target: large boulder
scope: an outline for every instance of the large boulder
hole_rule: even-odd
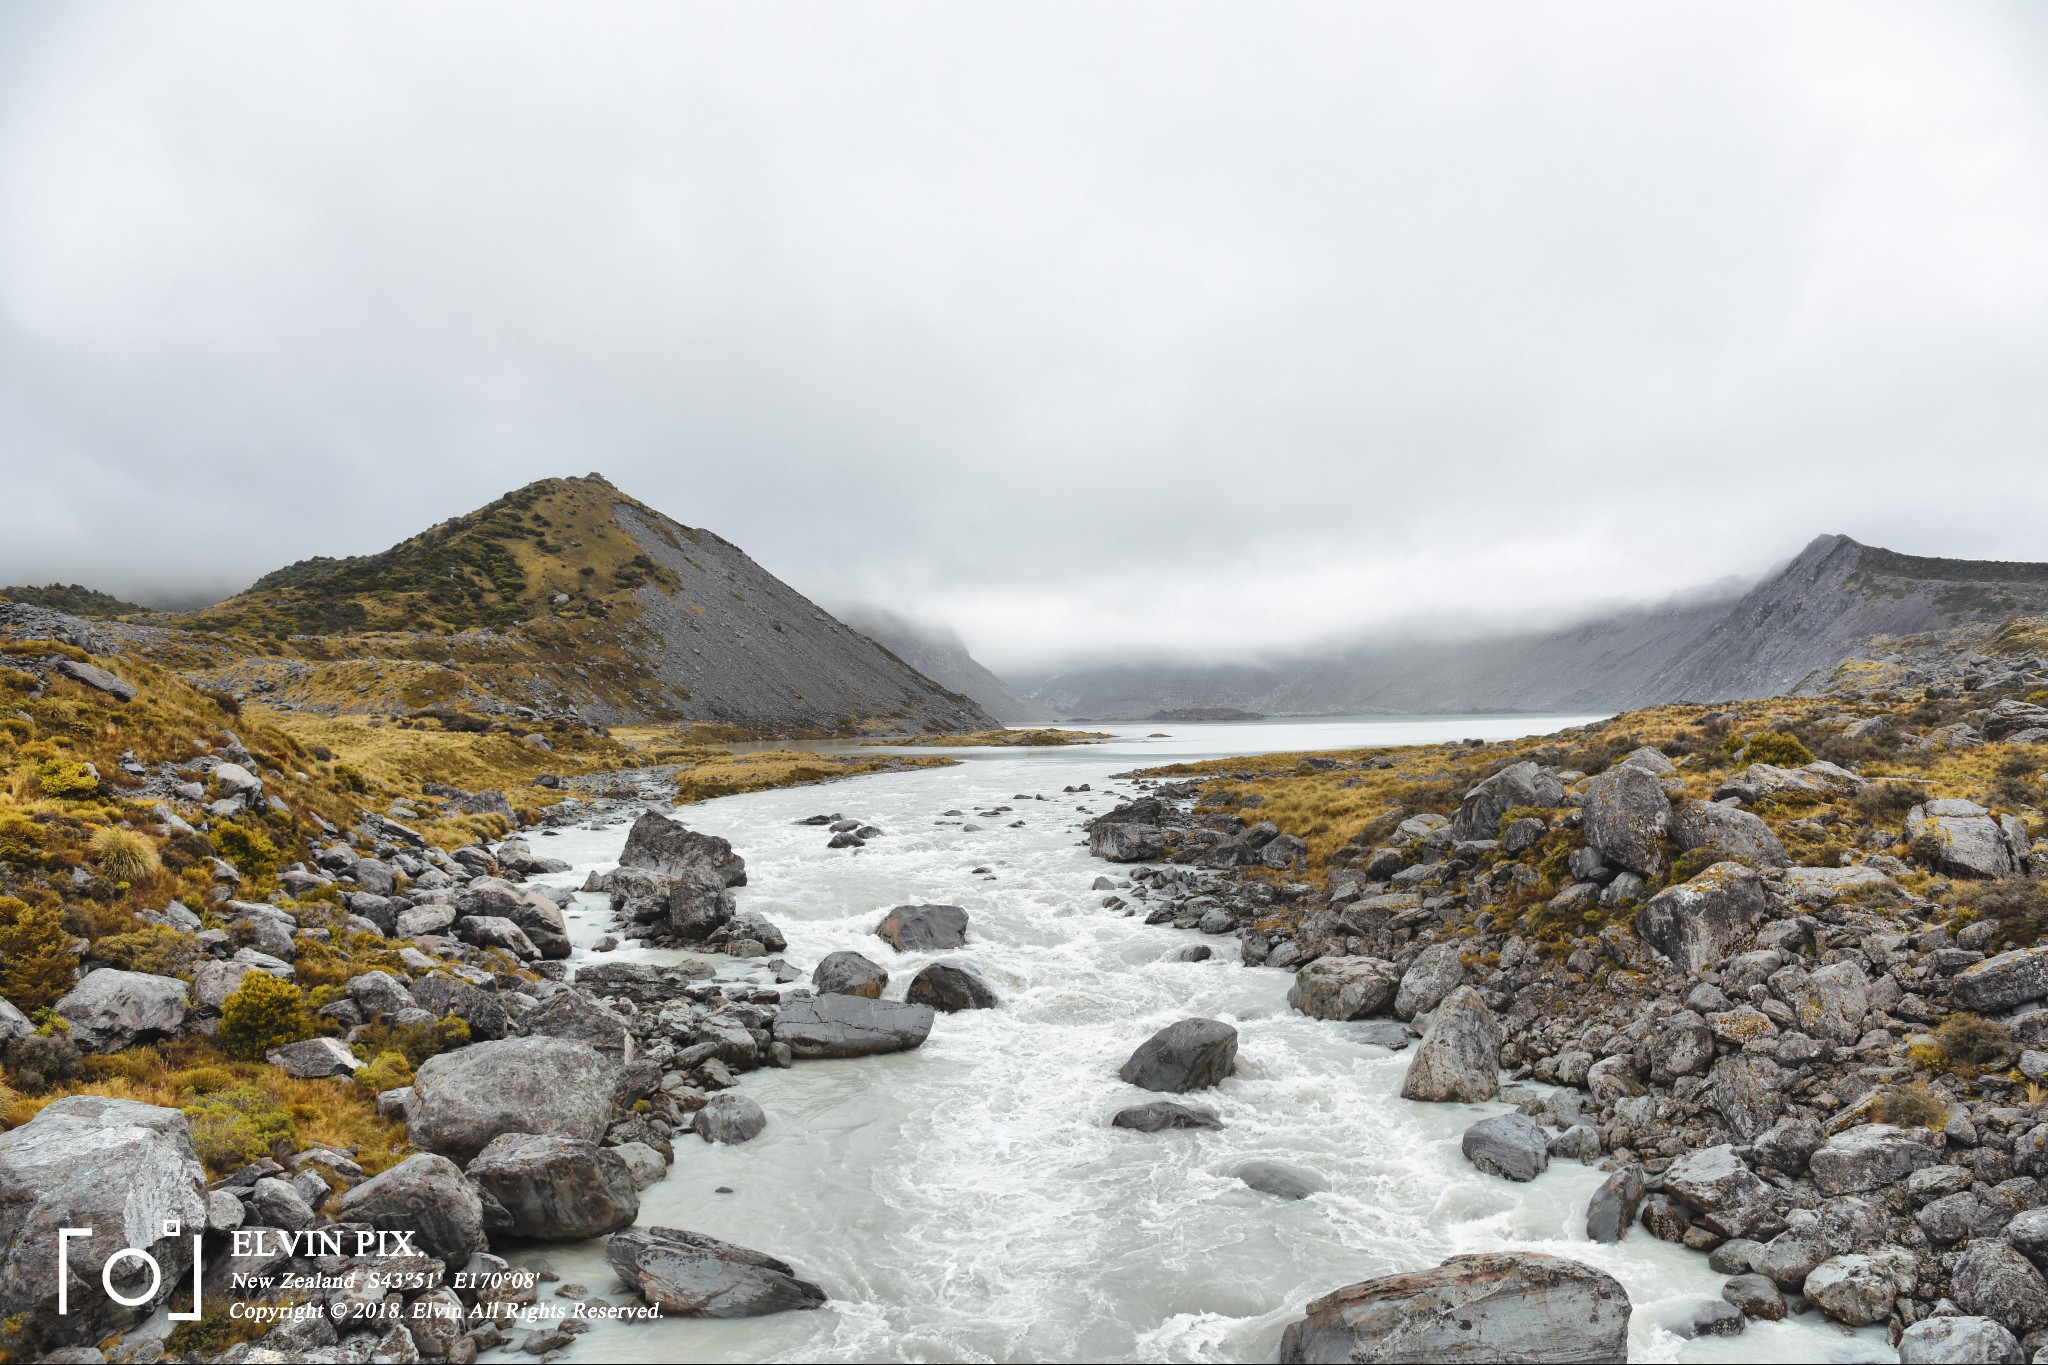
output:
[[[454,929],[455,936],[463,942],[479,948],[504,950],[523,962],[538,960],[541,956],[540,950],[518,925],[511,920],[501,916],[474,915],[457,920]]]
[[[455,1017],[464,1020],[474,1041],[494,1041],[506,1038],[512,1031],[511,1021],[503,1005],[494,994],[470,983],[441,973],[435,973],[414,981],[410,988],[418,1006],[442,1018]]]
[[[1288,1363],[1447,1361],[1619,1361],[1626,1358],[1631,1304],[1621,1284],[1601,1270],[1567,1259],[1538,1253],[1497,1253],[1452,1257],[1437,1268],[1353,1284],[1308,1304],[1304,1318],[1286,1327],[1278,1358]]]
[[[1590,1241],[1613,1244],[1623,1239],[1636,1220],[1645,1192],[1644,1172],[1639,1165],[1630,1164],[1616,1171],[1597,1189],[1589,1202],[1587,1217],[1587,1234]]]
[[[1898,1288],[1890,1266],[1874,1257],[1860,1254],[1843,1254],[1825,1259],[1808,1274],[1802,1286],[1806,1299],[1833,1318],[1851,1326],[1866,1326],[1885,1321],[1891,1315]]]
[[[1382,959],[1360,956],[1322,957],[1302,968],[1289,990],[1288,1005],[1314,1018],[1347,1021],[1383,1014],[1393,999],[1400,976],[1397,967]]]
[[[2048,1282],[2027,1258],[2004,1241],[1983,1237],[1973,1239],[1951,1273],[1951,1296],[1967,1312],[1995,1319],[2022,1336],[2048,1325]]]
[[[672,877],[703,877],[725,887],[746,885],[745,859],[734,852],[728,840],[691,831],[676,821],[649,810],[633,823],[619,858],[619,867],[641,869]]]
[[[1466,982],[1466,970],[1462,956],[1463,946],[1460,941],[1452,940],[1434,944],[1421,950],[1402,977],[1393,1002],[1394,1013],[1402,1020],[1412,1020],[1419,1015],[1432,1011],[1454,990]]]
[[[630,1167],[618,1153],[586,1139],[507,1132],[492,1140],[469,1164],[466,1174],[504,1209],[510,1221],[503,1231],[514,1237],[577,1242],[628,1226],[638,1217],[638,1193]]]
[[[1688,1153],[1672,1163],[1658,1180],[1658,1188],[1694,1210],[1698,1220],[1724,1237],[1762,1240],[1783,1231],[1784,1223],[1774,1206],[1771,1187],[1753,1172],[1729,1144]]]
[[[1499,1092],[1501,1034],[1497,1019],[1474,987],[1459,987],[1437,1007],[1411,1061],[1403,1084],[1402,1097],[1415,1100],[1472,1102],[1494,1098]]]
[[[935,1015],[930,1006],[868,999],[858,996],[831,994],[786,998],[773,1024],[773,1039],[788,1046],[797,1058],[846,1058],[907,1050],[920,1046],[929,1034]]]
[[[1926,1130],[1902,1128],[1884,1123],[1855,1126],[1829,1139],[1808,1159],[1808,1169],[1816,1187],[1825,1195],[1855,1194],[1882,1188],[1906,1178],[1921,1167],[1939,1163],[1940,1157]]]
[[[456,896],[455,905],[459,918],[477,915],[503,918],[516,924],[545,959],[560,960],[570,957],[571,946],[561,908],[539,892],[493,877],[483,877],[475,880]]]
[[[2006,1012],[2020,1005],[2048,998],[2048,947],[2031,947],[2006,952],[1969,966],[1950,980],[1948,1001],[1957,1008],[1986,1014]]]
[[[646,1302],[674,1315],[719,1318],[752,1316],[821,1306],[827,1297],[817,1285],[799,1278],[789,1264],[770,1256],[696,1233],[670,1228],[637,1228],[614,1234],[607,1245],[606,1257],[621,1279]]]
[[[1237,1053],[1237,1032],[1233,1027],[1210,1018],[1183,1019],[1157,1032],[1134,1052],[1118,1072],[1123,1081],[1154,1092],[1180,1093],[1214,1086],[1233,1072]]]
[[[1692,879],[1656,893],[1636,912],[1637,935],[1688,976],[1719,963],[1735,945],[1750,935],[1767,906],[1760,876],[1755,870],[1736,862],[1718,862]]]
[[[1466,1158],[1480,1171],[1520,1182],[1530,1181],[1547,1168],[1549,1158],[1547,1134],[1536,1120],[1520,1113],[1509,1113],[1482,1120],[1467,1129],[1461,1138],[1461,1149]]]
[[[841,994],[878,1000],[889,978],[888,971],[861,954],[849,951],[836,951],[821,959],[812,975],[813,987],[821,994]]]
[[[1708,847],[1724,859],[1738,861],[1758,869],[1787,867],[1791,862],[1789,854],[1767,824],[1760,817],[1731,803],[1691,800],[1675,812],[1671,825],[1671,838],[1684,852]]]
[[[626,1060],[631,1038],[628,1020],[598,998],[571,986],[555,990],[540,1006],[529,1011],[520,1022],[527,1035],[557,1038],[581,1043],[620,1060]]]
[[[1862,1034],[1861,1023],[1869,1008],[1869,983],[1860,966],[1847,960],[1829,964],[1809,973],[1797,966],[1789,966],[1772,975],[1769,983],[1773,994],[1791,1009],[1802,1033],[1842,1045],[1854,1044]]]
[[[51,1345],[93,1343],[138,1323],[175,1290],[191,1266],[192,1234],[205,1228],[208,1204],[205,1173],[194,1152],[185,1115],[178,1110],[93,1095],[54,1100],[28,1122],[0,1135],[0,1319],[16,1318]],[[102,1273],[110,1258],[131,1246],[151,1254],[163,1270],[154,1295],[132,1309],[115,1302],[102,1290]],[[112,1282],[123,1294],[133,1298],[148,1288],[148,1267],[131,1256],[116,1264]],[[66,1249],[68,1315],[58,1316],[58,1230],[72,1227],[91,1228],[91,1235],[70,1240]]]
[[[2028,1358],[2016,1336],[1996,1320],[1981,1316],[1959,1315],[1928,1317],[1904,1329],[1897,1346],[1901,1365],[2020,1365]]]
[[[70,1040],[83,1051],[100,1053],[119,1050],[133,1045],[176,1035],[183,1028],[192,1003],[187,984],[174,978],[101,967],[89,973],[54,1005],[54,1012],[68,1022]]]
[[[1158,798],[1141,798],[1095,818],[1087,826],[1090,854],[1111,862],[1126,863],[1155,860],[1163,856],[1166,850],[1165,833],[1158,825],[1164,808]]]
[[[1588,780],[1582,791],[1583,827],[1588,845],[1598,850],[1606,861],[1650,879],[1659,875],[1667,865],[1671,806],[1659,776],[1640,765],[1623,762]]]
[[[994,1008],[1000,1003],[996,993],[986,980],[970,969],[949,963],[939,962],[927,965],[916,974],[905,994],[907,1003],[928,1005],[937,1011],[949,1013]]]
[[[2001,878],[2027,873],[2030,843],[2024,826],[2010,816],[1997,817],[1976,802],[1945,798],[1914,807],[1905,818],[1904,835],[1913,856],[1942,874],[1970,878]]]
[[[875,932],[899,952],[936,951],[961,947],[965,944],[968,915],[962,907],[947,905],[908,905],[892,908],[877,927]]]
[[[1726,1056],[1715,1062],[1709,1076],[1710,1101],[1734,1134],[1745,1142],[1758,1138],[1778,1121],[1784,1106],[1785,1075],[1774,1059],[1743,1051]]]
[[[416,1249],[430,1256],[459,1263],[487,1246],[481,1197],[452,1160],[432,1153],[419,1153],[344,1193],[337,1212],[342,1221],[364,1223],[380,1231],[411,1232]]]
[[[267,1049],[265,1056],[269,1063],[296,1079],[316,1079],[337,1076],[351,1076],[364,1065],[340,1039],[331,1037],[316,1037]]]
[[[549,1037],[526,1037],[479,1044],[430,1057],[416,1072],[408,1133],[414,1144],[466,1163],[501,1133],[527,1133],[598,1140],[609,1126],[620,1065],[584,1043]]]
[[[1554,807],[1562,804],[1565,797],[1564,788],[1555,774],[1531,761],[1522,761],[1509,766],[1483,780],[1468,791],[1452,820],[1450,830],[1456,840],[1480,840],[1498,838],[1500,819],[1511,809],[1519,807]]]
[[[765,1112],[756,1101],[736,1091],[724,1091],[713,1096],[695,1115],[695,1128],[704,1141],[733,1146],[751,1140],[764,1130],[767,1120]]]

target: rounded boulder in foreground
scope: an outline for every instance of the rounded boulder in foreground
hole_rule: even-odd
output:
[[[1237,1050],[1237,1031],[1229,1025],[1207,1018],[1184,1019],[1159,1031],[1138,1048],[1119,1071],[1123,1081],[1154,1092],[1179,1093],[1212,1087],[1233,1072]]]

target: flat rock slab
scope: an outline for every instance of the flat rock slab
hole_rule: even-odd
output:
[[[1178,1094],[1214,1086],[1234,1071],[1237,1048],[1237,1030],[1211,1018],[1184,1019],[1159,1031],[1138,1048],[1120,1070],[1121,1080],[1148,1090]]]
[[[876,933],[898,951],[937,951],[960,947],[965,944],[968,915],[962,907],[948,905],[911,905],[892,908],[877,927]]]
[[[672,1315],[719,1318],[742,1317],[821,1307],[827,1296],[817,1285],[797,1277],[792,1267],[777,1258],[700,1234],[672,1228],[635,1228],[613,1235],[607,1246],[607,1258],[624,1282],[647,1302]]]
[[[775,1040],[786,1044],[797,1058],[847,1058],[909,1050],[920,1046],[929,1035],[936,1012],[927,1005],[874,1000],[852,995],[830,994],[786,998],[772,1028]]]

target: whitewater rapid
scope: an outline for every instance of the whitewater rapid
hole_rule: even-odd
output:
[[[788,935],[787,959],[805,971],[827,952],[852,948],[885,965],[897,999],[919,967],[939,957],[972,965],[1001,992],[1002,1008],[939,1017],[926,1045],[910,1053],[748,1073],[741,1086],[769,1115],[760,1137],[730,1148],[679,1135],[670,1176],[643,1193],[639,1222],[698,1231],[783,1257],[832,1296],[824,1309],[741,1320],[600,1324],[569,1348],[569,1359],[623,1361],[1272,1360],[1282,1330],[1310,1299],[1356,1280],[1430,1266],[1455,1253],[1522,1248],[1573,1256],[1615,1275],[1635,1303],[1630,1357],[1640,1360],[1893,1360],[1880,1331],[1849,1332],[1811,1315],[1730,1338],[1683,1341],[1659,1326],[1721,1288],[1704,1257],[1636,1231],[1614,1247],[1586,1241],[1583,1212],[1603,1173],[1565,1160],[1526,1186],[1476,1172],[1459,1152],[1461,1131],[1506,1105],[1413,1104],[1397,1096],[1408,1059],[1287,1008],[1288,973],[1238,964],[1235,940],[1150,926],[1103,907],[1095,877],[1127,873],[1088,858],[1076,826],[1129,790],[1112,773],[1197,754],[1518,736],[1571,722],[1518,719],[1187,727],[1164,741],[1128,726],[1112,745],[1043,751],[967,751],[960,765],[721,799],[672,812],[693,828],[727,837],[748,861],[740,908],[763,912]],[[1140,1133],[1107,1126],[1116,1109],[1156,1097],[1119,1082],[1117,1067],[1155,1029],[1192,1014],[1224,1019],[1240,1030],[1238,1073],[1197,1100],[1220,1112],[1222,1131]],[[872,930],[890,905],[956,903],[970,912],[969,946],[944,955],[895,954]],[[1225,1172],[1248,1158],[1277,1158],[1319,1172],[1330,1190],[1292,1204],[1250,1190]],[[575,869],[548,879],[573,886],[617,859],[626,823],[533,840]],[[569,914],[578,957],[674,960],[671,951],[587,952],[611,924],[601,896],[582,895]],[[565,1280],[605,1294],[616,1282],[597,1245],[538,1247]],[[859,850],[827,850],[825,831],[796,821],[823,812],[862,819],[886,831]],[[1213,948],[1210,962],[1170,962],[1173,951],[1199,941]],[[758,966],[715,959],[723,976],[758,974]]]

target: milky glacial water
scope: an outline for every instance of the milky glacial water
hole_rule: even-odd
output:
[[[1618,1277],[1634,1302],[1634,1360],[1894,1360],[1879,1331],[1848,1332],[1809,1315],[1732,1338],[1683,1341],[1657,1325],[1721,1289],[1705,1258],[1635,1231],[1616,1247],[1586,1241],[1583,1210],[1603,1174],[1565,1161],[1525,1186],[1476,1172],[1458,1151],[1462,1130],[1506,1105],[1412,1104],[1397,1094],[1409,1060],[1286,1007],[1289,973],[1238,964],[1234,940],[1152,927],[1104,908],[1093,879],[1127,872],[1088,858],[1077,825],[1129,789],[1111,773],[1204,755],[1520,736],[1579,722],[1584,717],[1462,717],[1191,726],[1106,726],[1118,739],[1084,749],[959,751],[961,765],[718,800],[673,812],[694,828],[728,837],[749,863],[740,907],[768,915],[789,937],[788,959],[805,970],[831,950],[856,949],[889,968],[891,999],[934,957],[971,964],[1002,993],[1001,1009],[940,1016],[926,1045],[910,1053],[748,1073],[742,1084],[770,1119],[758,1139],[729,1148],[679,1136],[669,1178],[643,1193],[639,1223],[691,1229],[784,1257],[831,1295],[824,1309],[748,1319],[598,1325],[569,1350],[570,1359],[622,1361],[1267,1361],[1306,1302],[1342,1285],[1480,1251],[1529,1248],[1575,1257]],[[1107,1126],[1116,1109],[1158,1097],[1119,1082],[1117,1067],[1153,1031],[1190,1014],[1225,1019],[1241,1033],[1237,1074],[1194,1099],[1219,1111],[1222,1131],[1143,1134]],[[896,954],[872,932],[890,905],[958,903],[971,914],[968,947],[939,955]],[[1317,1171],[1331,1188],[1297,1203],[1253,1192],[1227,1173],[1249,1158],[1276,1158]],[[552,879],[572,885],[616,860],[626,824],[534,840],[576,869]],[[566,1280],[604,1294],[615,1282],[598,1243],[540,1248]],[[794,821],[836,811],[886,830],[861,850],[827,850],[825,831]],[[601,896],[581,896],[570,917],[579,961],[610,924]],[[1165,960],[1194,941],[1210,944],[1217,958],[1196,964]],[[936,822],[956,807],[980,830]],[[632,950],[610,955],[668,961],[680,954]],[[713,958],[730,977],[759,969]]]

